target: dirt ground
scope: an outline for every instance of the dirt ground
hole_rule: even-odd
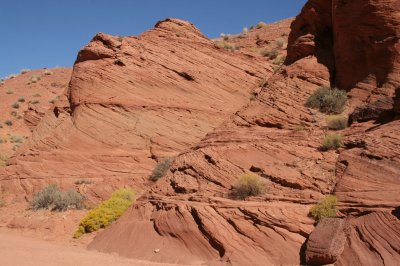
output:
[[[79,266],[94,265],[98,266],[123,265],[147,266],[166,265],[172,265],[170,264],[164,264],[153,263],[119,257],[118,255],[101,253],[87,250],[83,247],[73,246],[66,246],[26,237],[6,232],[0,232],[0,265],[9,266],[71,266]]]

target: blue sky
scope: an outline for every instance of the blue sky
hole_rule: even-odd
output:
[[[248,0],[244,1],[234,0],[202,0],[198,1],[182,0],[148,0],[144,1],[126,0],[1,0],[0,7],[0,32],[1,36],[0,55],[0,78],[12,73],[17,73],[24,68],[34,69],[46,67],[65,66],[72,66],[80,48],[87,44],[96,33],[101,32],[116,35],[137,35],[144,31],[153,27],[157,21],[170,17],[180,18],[191,21],[205,34],[211,38],[219,36],[220,32],[229,33],[238,33],[245,27],[258,23],[259,21],[272,22],[297,15],[307,0]]]

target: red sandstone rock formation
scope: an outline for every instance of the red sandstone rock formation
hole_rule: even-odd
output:
[[[15,152],[16,146],[20,143],[12,143],[10,136],[19,136],[27,139],[31,135],[31,130],[37,126],[49,108],[53,105],[57,98],[63,94],[67,86],[71,76],[71,69],[63,68],[55,68],[57,69],[43,70],[45,69],[28,71],[13,78],[5,80],[0,86],[0,126],[0,137],[3,141],[0,145],[0,155],[5,155],[10,156]],[[31,78],[35,76],[41,78],[36,83],[31,82]],[[12,126],[8,126],[4,123],[7,119],[12,121]],[[18,103],[19,107],[15,108],[11,107],[14,103]]]
[[[166,156],[175,156],[201,139],[249,101],[251,92],[258,87],[260,80],[270,76],[272,71],[262,58],[250,58],[242,54],[230,52],[219,48],[211,41],[205,37],[190,23],[174,19],[158,22],[155,28],[137,37],[115,37],[100,33],[79,53],[72,75],[69,87],[65,94],[46,115],[29,140],[9,162],[10,166],[0,170],[0,186],[3,191],[12,191],[16,197],[29,196],[48,183],[56,183],[64,187],[70,187],[80,180],[91,180],[90,185],[77,186],[80,191],[96,198],[108,196],[116,187],[127,184],[140,190],[150,186],[148,176],[159,159]]]
[[[339,243],[324,242],[318,256],[330,258],[323,263],[336,263],[340,265],[395,265],[399,262],[400,224],[398,213],[394,211],[400,203],[400,162],[399,121],[394,120],[394,110],[398,110],[397,100],[388,101],[383,111],[370,118],[355,119],[351,127],[341,132],[345,137],[345,147],[337,151],[321,152],[319,147],[325,132],[325,115],[304,107],[305,101],[318,86],[332,84],[347,90],[350,98],[344,114],[350,114],[358,108],[393,98],[400,85],[399,75],[398,16],[400,7],[397,1],[332,1],[310,0],[293,23],[289,43],[286,65],[268,80],[268,85],[260,93],[257,100],[244,107],[195,146],[178,157],[167,175],[154,186],[116,223],[96,237],[90,248],[135,258],[167,262],[248,265],[265,265],[315,263],[315,243],[325,235],[345,235],[346,240]],[[347,217],[348,226],[325,229],[317,228],[310,239],[310,245],[304,244],[314,229],[313,220],[307,216],[310,208],[318,199],[328,194],[337,194],[339,201],[339,217]],[[263,177],[268,189],[266,194],[243,201],[232,200],[230,193],[238,175],[246,171],[252,171]],[[385,122],[380,121],[381,114],[385,112]],[[331,249],[335,243],[339,247]]]

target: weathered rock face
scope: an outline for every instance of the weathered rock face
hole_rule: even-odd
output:
[[[400,72],[399,66],[400,30],[400,8],[399,1],[395,0],[371,0],[367,1],[363,0],[334,0],[332,9],[334,40],[336,80],[339,87],[345,89],[352,89],[361,83],[367,83],[368,87],[373,87],[374,94],[382,95],[389,94],[393,97],[394,87],[400,80],[399,76]]]
[[[380,109],[375,108],[376,105],[382,105],[382,101],[387,103],[388,99],[395,97],[395,90],[400,82],[399,73],[399,58],[400,22],[399,5],[397,0],[375,1],[362,1],[332,0],[326,1],[310,0],[303,9],[301,14],[291,26],[292,30],[289,40],[288,55],[288,62],[290,63],[307,56],[314,55],[318,58],[318,62],[327,66],[330,71],[332,85],[348,91],[353,100],[352,107],[366,105],[368,109],[374,109],[375,113],[379,111],[377,115],[371,116],[369,111],[362,119],[371,120],[379,118],[382,114],[386,116],[387,108]],[[399,109],[392,101],[390,110]]]
[[[306,261],[308,265],[325,265],[335,263],[341,255],[344,249],[346,242],[346,222],[344,219],[332,218],[328,218],[322,220],[308,238],[306,254]]]
[[[260,80],[271,75],[272,71],[263,59],[251,58],[216,47],[214,43],[202,35],[192,24],[181,20],[170,19],[157,23],[156,28],[144,33],[138,37],[115,37],[100,33],[79,53],[68,89],[39,125],[30,139],[9,162],[10,165],[0,171],[0,186],[3,191],[10,191],[19,198],[29,196],[47,183],[56,183],[64,187],[70,187],[80,180],[87,180],[84,185],[76,185],[81,192],[98,197],[106,197],[117,186],[128,184],[140,190],[148,186],[148,176],[158,160],[166,156],[174,156],[198,141],[238,109],[249,101],[251,91],[257,88]]]
[[[400,223],[398,218],[387,212],[375,212],[349,221],[350,229],[347,236],[348,241],[340,258],[334,265],[366,265],[370,266],[377,265],[396,265],[399,263],[400,235]]]
[[[314,56],[318,58],[318,62],[328,67],[333,75],[334,67],[333,36],[332,31],[332,4],[331,0],[327,1],[313,0],[309,0],[303,8],[300,15],[299,15],[291,26],[291,34],[289,35],[288,58],[288,63],[292,63],[302,58],[309,56]]]
[[[361,6],[374,6],[355,16],[349,16],[339,27],[335,22],[337,17],[353,10],[353,5],[343,1],[329,1],[315,0],[309,2],[293,23],[289,43],[287,64],[268,80],[268,84],[260,93],[257,100],[244,107],[195,146],[178,157],[168,174],[139,199],[129,212],[95,239],[90,248],[108,252],[116,252],[125,256],[164,262],[248,265],[306,264],[305,249],[310,251],[308,259],[313,263],[326,262],[344,265],[395,265],[400,259],[398,244],[400,220],[391,213],[400,203],[400,162],[399,121],[394,121],[393,116],[382,124],[376,119],[380,114],[371,116],[373,120],[361,118],[349,128],[339,133],[345,136],[345,147],[337,151],[322,152],[319,148],[325,133],[325,115],[304,107],[305,100],[321,85],[337,84],[343,86],[349,80],[336,60],[338,53],[349,54],[356,48],[335,43],[335,38],[360,21],[369,21],[367,16],[384,16],[388,10],[399,10],[398,1],[364,1]],[[369,73],[352,87],[345,88],[350,98],[344,114],[350,114],[358,107],[374,103],[379,100],[393,97],[400,83],[396,78],[398,51],[390,59],[393,65],[382,64],[381,59],[376,60],[385,69],[378,73],[387,73],[387,84],[377,84],[375,68],[369,68],[373,61],[365,65],[351,61],[360,73]],[[342,232],[342,226],[335,232],[322,226],[314,232],[308,245],[306,240],[314,229],[314,222],[308,215],[310,207],[327,194],[336,194],[339,200],[339,216],[347,216],[349,230]],[[247,171],[255,172],[262,177],[268,188],[266,194],[243,201],[234,200],[231,196],[232,187],[240,174]],[[337,235],[342,243],[333,249],[323,238],[328,235]],[[361,50],[376,49],[368,43],[355,42]],[[382,230],[371,230],[373,225],[382,225]],[[323,243],[317,255],[314,248]],[[393,106],[381,110],[397,108],[395,99]],[[348,42],[358,37],[354,32]],[[391,26],[388,22],[381,30]],[[139,240],[141,247],[134,244]],[[377,247],[372,250],[366,247]]]

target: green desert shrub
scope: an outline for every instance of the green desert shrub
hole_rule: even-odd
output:
[[[164,159],[153,169],[153,170],[149,178],[152,181],[156,181],[165,175],[168,170],[171,166],[174,161],[174,158],[172,157],[168,157]]]
[[[307,107],[312,108],[319,109],[321,112],[331,114],[329,113],[334,113],[338,114],[342,112],[346,104],[347,100],[347,96],[345,91],[340,90],[336,88],[332,89],[328,87],[320,87],[307,99],[306,104]]]
[[[13,143],[23,143],[24,139],[22,136],[16,135],[12,135],[10,138],[10,142]]]
[[[19,109],[20,106],[18,102],[16,102],[12,104],[12,108],[17,109]]]
[[[320,202],[313,206],[310,211],[310,214],[318,224],[323,218],[331,218],[336,216],[337,208],[337,197],[333,195],[330,195],[320,200]]]
[[[78,230],[74,233],[74,238],[78,238],[84,234],[93,232],[105,227],[119,218],[132,204],[134,200],[135,196],[135,192],[129,188],[116,190],[109,199],[101,203],[95,208],[90,211],[80,222]]]
[[[31,69],[23,69],[19,72],[22,74],[28,73],[30,70]]]
[[[40,76],[36,75],[32,75],[29,80],[30,80],[31,83],[35,83],[39,81],[40,81],[41,77],[40,79]]]
[[[327,116],[326,120],[328,128],[332,130],[338,130],[345,129],[348,125],[348,117],[346,116],[337,115]]]
[[[80,209],[83,208],[83,203],[84,197],[79,193],[74,190],[70,190],[66,192],[61,192],[58,186],[54,184],[50,184],[41,191],[34,195],[34,197],[32,201],[31,206],[33,210],[45,209],[49,209],[53,211],[64,211],[70,208]]]
[[[224,41],[222,42],[218,42],[217,45],[218,47],[226,49],[232,51],[238,50],[238,47],[234,44]]]
[[[257,196],[263,194],[265,191],[265,185],[262,180],[261,177],[254,173],[248,172],[243,174],[238,178],[238,179],[233,189],[233,196],[239,199],[244,199],[250,196]]]
[[[45,70],[44,73],[44,75],[52,75],[53,73],[53,72],[49,70]]]
[[[277,57],[273,62],[274,65],[281,65],[285,62],[286,58],[285,56],[280,56],[282,57]]]
[[[18,100],[18,102],[22,102],[21,103],[25,102],[25,98],[24,97],[20,97]]]
[[[283,47],[285,43],[283,39],[277,39],[275,42],[276,46],[279,48],[283,48]]]
[[[6,120],[4,123],[8,126],[12,126],[13,124],[14,123],[10,120]]]
[[[278,50],[277,49],[273,49],[271,50],[265,50],[261,51],[261,55],[265,57],[267,57],[272,60],[277,58],[279,54]]]
[[[41,102],[37,100],[33,100],[33,101],[28,102],[31,104],[37,104]]]
[[[253,101],[257,99],[257,94],[258,96],[257,92],[253,92],[255,91],[251,92],[249,97],[250,101]]]
[[[259,22],[256,26],[257,29],[266,27],[268,25],[264,22]]]
[[[0,167],[2,167],[6,166],[6,163],[9,158],[8,157],[8,156],[0,154]]]
[[[343,143],[343,138],[341,135],[337,134],[328,134],[326,135],[325,135],[322,146],[322,150],[332,150],[337,149],[341,147]]]

